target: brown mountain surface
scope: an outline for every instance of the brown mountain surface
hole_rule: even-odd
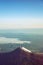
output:
[[[27,48],[21,47],[23,48],[18,48],[11,52],[7,53],[0,53],[0,65],[43,65],[43,52],[42,54],[40,53],[33,53],[29,50],[25,49]]]

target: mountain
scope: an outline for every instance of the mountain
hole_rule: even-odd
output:
[[[42,54],[40,53],[33,53],[29,50],[23,47],[20,48],[20,47],[16,49],[11,52],[5,53],[0,53],[0,65],[43,65],[43,52]]]

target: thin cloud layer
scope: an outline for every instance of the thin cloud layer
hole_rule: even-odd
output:
[[[10,43],[14,43],[21,44],[26,43],[30,44],[32,42],[30,41],[22,41],[17,38],[12,38],[0,37],[0,44]]]

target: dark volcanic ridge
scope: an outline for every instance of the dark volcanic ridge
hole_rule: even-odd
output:
[[[0,53],[0,65],[43,65],[43,52],[42,54],[34,53],[33,53],[29,50],[23,47],[20,47],[11,52],[7,53]]]

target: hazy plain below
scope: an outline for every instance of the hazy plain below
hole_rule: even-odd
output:
[[[22,46],[20,47],[25,47],[33,52],[43,52],[43,29],[14,29],[12,30],[0,30],[0,52],[8,52],[13,50],[16,49],[16,48]]]

